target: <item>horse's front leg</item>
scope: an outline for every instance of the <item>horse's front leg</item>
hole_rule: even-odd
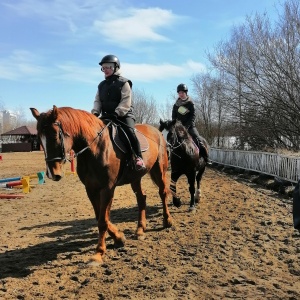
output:
[[[176,185],[177,181],[182,174],[178,172],[174,171],[171,172],[171,177],[170,188],[173,198],[173,205],[177,207],[178,209],[181,205],[181,201],[179,197],[177,196],[176,191]]]
[[[196,172],[190,172],[187,177],[189,186],[190,198],[190,205],[189,210],[191,211],[195,210],[195,182]]]
[[[106,251],[106,244],[105,240],[107,231],[114,240],[115,245],[119,247],[124,245],[125,239],[124,234],[117,229],[117,227],[110,222],[110,211],[112,203],[114,190],[106,189],[100,190],[100,196],[99,201],[97,206],[98,212],[95,214],[98,215],[98,232],[99,230],[98,244],[96,248],[96,254],[92,257],[92,261],[99,263],[103,263],[103,257]]]
[[[205,170],[205,166],[199,170],[196,175],[196,182],[197,188],[195,194],[195,202],[196,204],[200,203],[201,195],[201,182],[203,174]]]
[[[136,232],[138,239],[143,238],[146,228],[146,196],[143,192],[141,186],[141,179],[138,179],[138,180],[131,183],[131,185],[132,189],[136,196],[139,211],[137,228]]]

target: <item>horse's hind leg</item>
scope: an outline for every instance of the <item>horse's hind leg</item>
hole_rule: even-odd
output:
[[[154,165],[152,169],[150,170],[150,174],[151,178],[156,185],[158,186],[159,190],[159,194],[162,202],[163,210],[163,220],[164,228],[168,228],[172,226],[173,225],[173,221],[168,208],[167,202],[168,190],[166,180],[166,172],[160,168],[157,163],[157,165]]]
[[[195,196],[194,198],[195,192],[195,179],[196,175],[195,172],[191,172],[187,177],[189,185],[190,199],[190,205],[189,209],[190,211],[195,210]]]
[[[136,196],[138,207],[139,213],[138,217],[138,221],[136,233],[138,237],[138,238],[143,236],[145,232],[146,228],[146,196],[143,192],[141,186],[141,178],[131,183],[131,185],[132,189]]]

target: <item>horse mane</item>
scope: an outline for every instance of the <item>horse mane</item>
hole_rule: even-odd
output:
[[[82,133],[82,128],[84,128],[86,133],[91,136],[95,136],[95,129],[99,126],[101,121],[92,114],[86,111],[69,107],[61,107],[57,108],[58,112],[57,119],[61,124],[64,131],[65,132],[71,135],[77,135]],[[50,114],[52,111],[47,112]]]
[[[189,155],[194,155],[196,150],[195,146],[196,146],[191,135],[189,134],[187,129],[180,121],[176,121],[176,122],[174,125],[174,129],[175,133],[182,144],[182,146],[185,150],[185,152]]]
[[[183,140],[187,140],[192,141],[192,138],[188,132],[188,131],[184,125],[183,127],[183,125],[180,121],[176,121],[175,126],[174,124],[174,129],[178,137],[179,137]]]

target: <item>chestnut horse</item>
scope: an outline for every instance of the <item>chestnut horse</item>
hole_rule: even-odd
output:
[[[190,205],[189,210],[191,211],[195,210],[196,204],[200,202],[201,192],[200,183],[207,164],[200,155],[199,149],[186,129],[180,121],[173,120],[173,121],[168,120],[164,122],[160,119],[160,125],[159,130],[166,133],[166,137],[169,147],[171,166],[171,184],[170,188],[173,195],[173,204],[177,207],[181,207],[181,200],[176,194],[176,184],[181,175],[186,175],[189,184],[190,200]],[[208,148],[208,145],[205,139],[201,137],[205,147]],[[197,186],[195,190],[195,181]]]
[[[70,150],[74,151],[77,158],[77,173],[86,190],[88,197],[92,204],[98,224],[99,236],[96,252],[91,259],[95,263],[101,263],[106,250],[105,236],[107,231],[112,238],[116,247],[122,247],[125,242],[125,236],[110,220],[110,211],[115,189],[119,185],[130,184],[138,202],[138,221],[136,233],[139,239],[144,235],[146,228],[146,196],[143,192],[141,186],[142,175],[149,173],[152,180],[157,185],[163,208],[163,224],[165,228],[172,226],[172,221],[167,204],[168,187],[166,181],[166,174],[168,166],[167,146],[161,132],[153,126],[137,123],[136,128],[139,133],[143,134],[149,145],[148,149],[143,153],[143,160],[147,169],[136,171],[128,161],[128,155],[122,152],[111,139],[109,127],[113,122],[104,122],[90,113],[85,111],[68,107],[58,108],[54,105],[52,110],[40,114],[36,108],[30,108],[33,115],[37,121],[37,130],[45,155],[47,171],[47,176],[55,181],[59,181],[63,176],[63,165]]]

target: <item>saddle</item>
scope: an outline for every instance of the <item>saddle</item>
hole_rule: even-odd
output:
[[[111,139],[116,146],[124,153],[132,152],[129,148],[130,142],[125,132],[120,125],[117,125],[113,123],[110,125],[110,129]],[[140,144],[141,151],[144,152],[148,150],[149,146],[149,144],[145,136],[140,132],[135,129],[135,132],[138,140]],[[127,140],[126,141],[126,142],[123,141]]]

